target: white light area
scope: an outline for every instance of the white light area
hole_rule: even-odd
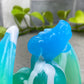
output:
[[[10,39],[12,42],[16,44],[17,43],[18,33],[19,35],[19,30],[17,26],[12,26],[8,28],[6,32],[10,34],[11,38]]]
[[[24,84],[28,84],[27,80],[24,80],[23,82]]]
[[[45,72],[48,78],[47,80],[47,84],[54,84],[55,70],[53,66],[44,62],[37,62],[35,65],[34,70],[32,71],[28,80],[28,83],[26,84],[33,84],[33,82],[36,76],[43,71]]]

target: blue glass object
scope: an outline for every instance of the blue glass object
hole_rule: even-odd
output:
[[[36,56],[37,60],[40,56],[44,57],[42,58],[48,62],[49,61],[51,61],[57,56],[61,53],[68,50],[70,47],[68,44],[69,39],[72,37],[71,27],[70,24],[63,20],[59,20],[61,21],[56,25],[57,26],[51,29],[45,29],[45,30],[41,32],[37,35],[31,38],[28,43],[28,49],[31,54],[35,56]]]
[[[45,30],[41,32],[37,35],[31,38],[28,44],[28,48],[31,54],[32,54],[31,61],[31,69],[33,70],[37,61],[40,60],[44,60],[48,63],[49,63],[53,60],[62,68],[65,74],[67,82],[67,84],[81,84],[81,76],[79,62],[75,52],[73,48],[69,42],[69,41],[72,36],[71,28],[69,24],[70,23],[65,22],[67,21],[62,20],[56,25],[57,26],[51,29],[45,29]]]

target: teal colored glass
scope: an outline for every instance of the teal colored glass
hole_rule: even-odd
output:
[[[72,46],[71,45],[70,43],[71,48],[70,49],[70,50],[66,52],[62,53],[55,58],[54,61],[62,68],[65,73],[66,78],[67,82],[67,84],[81,84],[81,76],[80,67],[79,63],[78,58]]]
[[[45,61],[40,61],[36,63],[33,70],[28,68],[23,68],[19,70],[19,71],[14,74],[13,79],[13,84],[63,84],[61,83],[66,84],[66,78],[64,73],[60,67],[54,62],[50,63],[46,63]],[[43,69],[44,66],[45,69]]]
[[[13,68],[15,56],[16,45],[10,41],[10,34],[6,33],[4,38],[3,39],[0,43],[0,48],[1,46],[0,51],[0,84],[12,84],[12,80],[13,70],[14,66]],[[7,37],[8,37],[8,38],[7,39]],[[13,52],[13,50],[14,50],[14,51]]]
[[[15,26],[13,26],[9,28],[5,34],[5,35],[1,41],[0,42],[0,84],[13,84],[13,75],[14,65],[16,50],[16,44],[18,35],[19,31],[18,33],[18,28]]]
[[[13,75],[13,84],[28,84],[25,82],[27,82],[31,72],[31,69],[27,68],[28,67],[24,67],[22,68],[15,73]]]

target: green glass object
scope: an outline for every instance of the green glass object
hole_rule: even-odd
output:
[[[67,84],[81,84],[81,79],[80,68],[78,59],[76,54],[72,46],[70,44],[71,48],[69,51],[62,53],[53,60],[62,68],[65,73],[67,82]]]
[[[28,84],[63,84],[61,83],[66,84],[66,80],[65,75],[61,68],[54,62],[50,63],[46,63],[45,61],[41,61],[39,62],[37,61],[33,70],[30,75],[30,78],[28,80]]]
[[[45,61],[37,61],[33,70],[32,70],[28,68],[24,68],[20,69],[17,73],[14,74],[13,79],[13,84],[63,84],[61,83],[66,84],[66,80],[65,75],[61,68],[54,62],[50,63],[46,63]]]
[[[26,84],[31,72],[31,69],[25,67],[23,68],[22,68],[18,71],[15,73],[14,72],[13,79],[13,84]]]

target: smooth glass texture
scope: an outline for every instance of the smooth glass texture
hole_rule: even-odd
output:
[[[33,70],[32,70],[28,68],[24,68],[20,69],[17,73],[14,74],[13,79],[13,84],[63,84],[61,83],[66,84],[66,80],[65,75],[61,68],[54,62],[50,63],[46,63],[45,61],[39,61],[37,62],[36,63]]]
[[[79,62],[77,56],[72,46],[71,45],[70,43],[71,49],[69,51],[62,53],[53,60],[62,68],[65,73],[66,78],[67,82],[67,84],[81,84],[81,76]]]
[[[18,33],[18,28],[15,26],[13,26],[9,28],[6,32],[5,36],[4,37],[0,42],[0,84],[12,84],[13,78],[13,73],[14,65],[16,50],[16,44],[18,35],[19,31]],[[16,34],[15,32],[16,30]]]

